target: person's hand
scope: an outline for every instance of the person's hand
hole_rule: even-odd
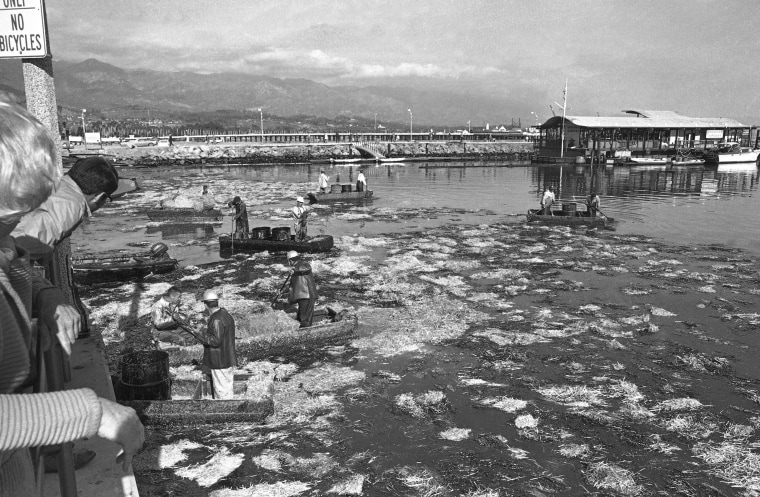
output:
[[[43,302],[38,312],[38,325],[43,346],[43,350],[48,350],[52,343],[52,336],[56,337],[67,355],[71,355],[71,346],[75,341],[82,327],[82,322],[81,317],[76,308],[70,305],[52,300]]]
[[[121,463],[124,471],[128,470],[135,455],[143,446],[145,439],[144,428],[134,409],[116,403],[104,398],[98,397],[102,411],[101,420],[97,435],[103,438],[121,445],[122,449],[116,459],[116,463]]]

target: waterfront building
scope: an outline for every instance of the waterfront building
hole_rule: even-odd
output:
[[[686,149],[705,150],[715,148],[719,142],[730,141],[738,142],[743,146],[756,146],[758,137],[756,128],[729,118],[698,118],[685,116],[673,111],[624,110],[625,116],[614,117],[586,116],[564,116],[554,116],[539,126],[540,132],[537,142],[537,154],[543,157],[573,157],[594,155],[598,152],[610,158],[621,156],[674,155],[677,151]]]

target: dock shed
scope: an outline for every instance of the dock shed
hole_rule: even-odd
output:
[[[673,111],[635,110],[622,110],[627,115],[616,117],[584,116],[565,116],[554,116],[541,125],[537,148],[538,155],[549,157],[573,157],[594,155],[598,152],[608,157],[623,155],[641,156],[654,155],[672,155],[684,149],[704,150],[715,148],[718,143],[725,141],[739,142],[743,146],[756,146],[758,137],[756,129],[730,118],[699,118],[685,116]]]

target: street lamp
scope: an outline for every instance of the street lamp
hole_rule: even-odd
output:
[[[86,109],[82,109],[81,119],[82,121],[83,141],[83,143],[86,150],[87,147],[86,138],[85,119],[84,114],[86,113]]]
[[[409,108],[408,111],[410,115],[410,142],[413,141],[413,114],[411,110],[411,108]]]
[[[262,139],[262,143],[263,141],[263,136],[264,132],[263,125],[263,112],[261,108],[257,108],[260,113],[260,128]]]
[[[472,132],[471,131],[471,125],[470,127],[471,122],[472,121],[468,120],[468,133]]]
[[[539,123],[539,119],[536,113],[532,111],[529,113],[535,116],[536,124],[538,127]]]
[[[375,132],[377,132],[377,113],[375,113],[374,116],[375,126],[374,124]]]

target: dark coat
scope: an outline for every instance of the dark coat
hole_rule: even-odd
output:
[[[211,369],[225,369],[236,365],[235,336],[235,325],[234,320],[230,314],[225,309],[221,308],[209,317],[206,333],[201,337],[204,347],[203,360],[203,365]]]

